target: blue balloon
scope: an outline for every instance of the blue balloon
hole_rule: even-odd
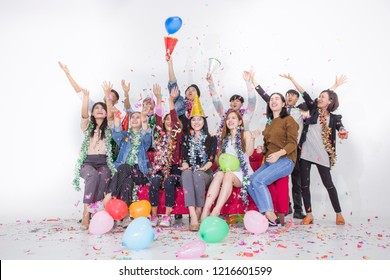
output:
[[[169,34],[173,34],[175,33],[181,28],[182,24],[182,19],[179,17],[175,16],[173,17],[169,17],[165,22],[165,27],[168,33]]]
[[[141,250],[146,248],[150,246],[154,239],[155,234],[150,222],[146,217],[140,217],[135,219],[130,223],[125,232],[122,239],[122,244],[126,247],[131,250]]]

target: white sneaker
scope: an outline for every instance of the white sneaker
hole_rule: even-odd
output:
[[[170,216],[168,215],[163,215],[163,216],[160,222],[160,226],[163,227],[170,227],[172,222],[172,220]]]
[[[152,227],[156,227],[158,224],[158,216],[151,216],[150,220],[151,222]]]

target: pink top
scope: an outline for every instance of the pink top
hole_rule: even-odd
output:
[[[95,129],[95,131],[94,135],[91,139],[89,145],[87,154],[90,155],[97,155],[101,154],[106,155],[107,153],[105,143],[105,139],[100,139],[100,131],[99,129]],[[88,128],[90,122],[90,118],[83,119],[85,118],[81,118],[81,131],[86,132]],[[108,122],[108,126],[112,125],[112,122]]]

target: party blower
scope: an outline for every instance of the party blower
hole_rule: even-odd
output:
[[[213,74],[215,71],[216,70],[221,66],[221,62],[218,59],[214,58],[209,58],[209,66],[207,75],[209,76]]]
[[[182,24],[182,19],[179,17],[175,16],[173,17],[169,17],[165,22],[165,27],[169,35],[164,37],[166,52],[166,56],[168,60],[172,54],[178,40],[178,39],[170,35],[175,33],[181,28]]]

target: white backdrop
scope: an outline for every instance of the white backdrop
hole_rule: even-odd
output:
[[[101,84],[105,80],[111,81],[124,98],[120,86],[121,78],[131,81],[131,100],[134,105],[142,95],[149,94],[153,83],[160,83],[165,89],[168,77],[164,53],[165,19],[171,16],[181,16],[184,25],[175,35],[179,40],[174,53],[176,75],[182,91],[191,83],[197,83],[202,91],[201,99],[213,131],[217,122],[205,79],[209,57],[217,57],[223,63],[214,78],[226,104],[232,94],[239,93],[246,97],[246,90],[242,75],[244,69],[255,68],[257,81],[270,92],[278,91],[283,93],[293,86],[287,81],[279,77],[280,73],[291,73],[313,97],[317,97],[320,91],[332,85],[336,75],[346,74],[349,82],[338,90],[341,105],[338,112],[344,116],[343,121],[350,134],[349,139],[337,145],[338,161],[332,173],[346,218],[390,217],[390,190],[386,175],[389,155],[387,113],[390,36],[390,2],[383,0],[336,1],[240,0],[163,1],[101,0],[92,1],[62,0],[0,0],[0,72],[3,124],[1,136],[0,223],[31,219],[80,217],[82,193],[74,191],[72,185],[73,171],[82,139],[82,134],[79,127],[81,104],[56,61],[61,61],[67,65],[77,82],[91,91],[91,96],[96,100],[102,100]],[[319,179],[317,170],[312,168],[312,199],[314,215],[333,214],[328,195]],[[258,97],[256,113],[251,124],[251,129],[264,127],[264,102]]]

